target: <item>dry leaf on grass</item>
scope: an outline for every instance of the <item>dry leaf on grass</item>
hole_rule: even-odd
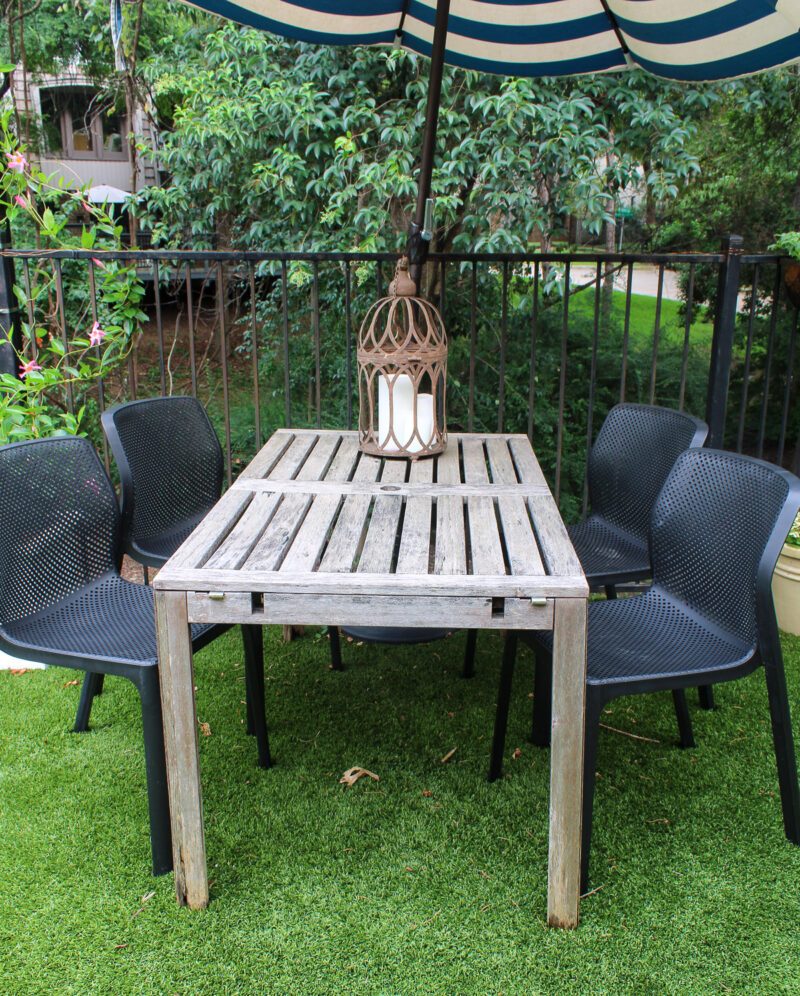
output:
[[[76,679],[69,681],[62,685],[62,689],[66,688],[70,686],[74,686],[78,684],[78,680],[76,677]]]
[[[211,735],[210,723],[206,722],[199,722],[199,728],[203,735],[207,737]]]
[[[356,766],[345,771],[339,781],[343,784],[350,786],[354,785],[362,776],[367,776],[379,782],[379,776],[362,767]]]
[[[11,669],[9,673],[13,676],[19,676],[26,673],[30,673],[33,669],[23,668],[18,669]]]

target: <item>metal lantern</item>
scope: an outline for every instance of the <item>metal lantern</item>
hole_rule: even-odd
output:
[[[437,310],[428,301],[416,296],[416,286],[408,274],[408,261],[404,256],[398,263],[395,278],[389,286],[390,296],[379,300],[369,311],[360,329],[357,354],[359,385],[359,446],[362,451],[379,456],[417,458],[441,453],[446,446],[445,390],[446,384],[447,340],[442,320]]]

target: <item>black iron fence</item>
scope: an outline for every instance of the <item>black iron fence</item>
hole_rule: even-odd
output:
[[[424,291],[437,303],[449,334],[448,423],[450,430],[523,432],[529,435],[565,513],[578,514],[587,503],[583,483],[590,444],[609,407],[621,399],[685,408],[710,421],[712,444],[754,453],[798,470],[800,415],[794,411],[797,310],[787,299],[784,284],[785,261],[770,255],[742,255],[740,241],[732,237],[717,254],[455,254],[430,257]],[[123,366],[77,397],[74,391],[52,401],[73,409],[85,404],[84,428],[100,447],[99,412],[112,403],[153,394],[192,393],[206,404],[224,440],[229,481],[276,426],[354,427],[358,411],[355,347],[358,327],[371,302],[386,293],[396,257],[386,254],[59,251],[41,254],[7,249],[2,255],[14,264],[21,321],[43,326],[65,343],[97,318],[96,267],[111,260],[132,261],[145,288],[144,321]],[[30,289],[42,267],[52,271],[54,294],[34,300]]]

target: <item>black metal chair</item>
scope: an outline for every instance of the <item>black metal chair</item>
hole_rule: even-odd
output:
[[[587,474],[591,514],[581,522],[567,528],[591,589],[603,588],[607,598],[616,598],[616,586],[650,579],[652,571],[647,541],[650,518],[655,501],[678,455],[686,449],[704,445],[709,430],[706,423],[686,413],[656,406],[624,403],[616,405],[609,411],[590,453]],[[677,691],[674,696],[677,718],[683,734],[691,738],[691,724],[684,691]],[[713,708],[713,689],[700,687],[700,704],[707,709]]]
[[[691,449],[678,458],[654,506],[649,533],[654,582],[645,593],[627,598],[589,603],[587,645],[587,687],[583,783],[582,889],[587,886],[597,745],[601,712],[606,703],[617,696],[667,689],[676,692],[693,685],[728,681],[743,677],[762,665],[765,671],[786,837],[800,845],[800,796],[783,663],[771,592],[771,576],[783,543],[800,505],[800,480],[789,473],[759,460],[717,450]],[[534,742],[546,746],[550,736],[550,700],[542,693],[543,675],[551,669],[552,633],[528,633],[523,635],[536,649],[536,681],[534,703]],[[507,710],[499,716],[492,756],[498,764],[503,753]],[[510,653],[504,661],[504,679],[510,683],[514,662]]]
[[[653,505],[677,457],[686,449],[704,445],[709,426],[691,415],[662,407],[626,403],[616,405],[610,410],[591,450],[588,463],[587,482],[591,514],[583,521],[568,527],[568,532],[590,586],[594,588],[605,587],[607,597],[615,597],[617,585],[651,578],[651,567],[648,549],[648,531]]]
[[[189,535],[220,497],[223,482],[224,460],[218,437],[202,404],[192,396],[174,396],[137,400],[106,410],[102,416],[102,424],[120,474],[122,526],[126,552],[131,558],[148,567],[160,568]]]
[[[102,416],[102,424],[120,474],[122,529],[124,552],[144,567],[146,580],[148,567],[161,568],[219,499],[223,482],[224,460],[218,437],[202,404],[192,396],[174,396],[138,400],[106,410]],[[75,727],[77,732],[87,729],[93,699],[102,689],[102,675],[86,672]],[[262,633],[260,627],[242,627],[245,658],[252,672],[257,666],[262,684]],[[247,732],[254,733],[250,689],[247,693]]]
[[[131,583],[121,578],[122,540],[120,513],[114,490],[89,441],[78,436],[15,443],[0,448],[0,596],[0,648],[13,656],[54,665],[125,677],[135,683],[141,697],[153,867],[154,874],[164,874],[172,868],[171,837],[158,673],[153,591],[150,586]],[[246,675],[252,698],[261,765],[270,764],[262,693],[255,667],[247,666]],[[201,649],[225,628],[196,624],[192,628],[193,649]]]

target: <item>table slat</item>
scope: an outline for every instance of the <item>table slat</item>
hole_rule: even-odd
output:
[[[472,573],[485,574],[506,574],[506,569],[494,503],[491,497],[468,497],[467,504]],[[489,484],[489,478],[483,441],[466,436],[462,443],[465,482],[469,484]]]
[[[298,481],[317,481],[324,477],[326,472],[329,468],[340,441],[340,437],[326,434],[317,439],[308,457],[295,476]]]
[[[537,486],[549,487],[527,437],[512,437],[507,441],[519,479],[523,483]]]
[[[436,533],[434,567],[434,574],[466,574],[466,544],[464,526],[464,511],[463,498],[459,496],[440,496],[436,503]],[[437,480],[452,484],[461,480],[459,461],[459,440],[451,440],[446,450],[437,460]]]
[[[249,504],[251,496],[248,492],[228,489],[197,528],[189,536],[169,560],[170,564],[184,568],[198,568],[205,562],[231,530]]]
[[[432,501],[430,497],[407,497],[396,574],[423,574],[429,570],[432,511]],[[423,484],[431,482],[434,462],[430,459],[413,461],[410,472],[410,482]]]
[[[290,430],[282,429],[276,431],[264,445],[251,462],[238,477],[237,481],[264,477],[270,473],[291,444],[294,438],[294,434]]]
[[[304,434],[295,436],[280,458],[267,473],[268,478],[285,478],[290,479],[295,477],[303,464],[316,441],[316,435]]]
[[[572,545],[567,531],[554,500],[550,495],[542,495],[529,498],[527,503],[536,526],[539,541],[550,573],[555,575],[583,577],[582,567]]]
[[[375,498],[370,521],[358,565],[358,572],[379,573],[390,571],[399,521],[403,502],[402,497],[391,495],[382,495]],[[386,460],[380,482],[388,484],[404,482],[408,464],[405,460]]]
[[[254,495],[252,502],[241,516],[238,522],[215,552],[206,562],[205,568],[218,568],[237,569],[245,562],[268,525],[280,501],[280,495],[276,493],[261,493]]]
[[[261,537],[242,566],[246,571],[259,570],[276,570],[302,524],[307,510],[311,503],[312,497],[300,494],[292,494],[284,497]]]
[[[506,496],[498,498],[498,507],[501,519],[507,555],[512,574],[545,574],[545,569],[523,498]],[[517,481],[517,476],[506,439],[498,437],[487,440],[487,450],[492,471],[492,478],[495,483],[513,483]]]
[[[348,495],[345,499],[319,566],[318,571],[323,572],[349,573],[362,545],[367,516],[372,498],[368,495]],[[353,477],[353,481],[377,481],[381,469],[381,459],[362,454]]]
[[[281,570],[302,571],[313,570],[324,546],[330,529],[342,499],[341,494],[317,495],[281,566]],[[348,438],[342,442],[333,461],[327,471],[325,479],[329,481],[347,481],[351,473],[358,455],[356,439]]]

